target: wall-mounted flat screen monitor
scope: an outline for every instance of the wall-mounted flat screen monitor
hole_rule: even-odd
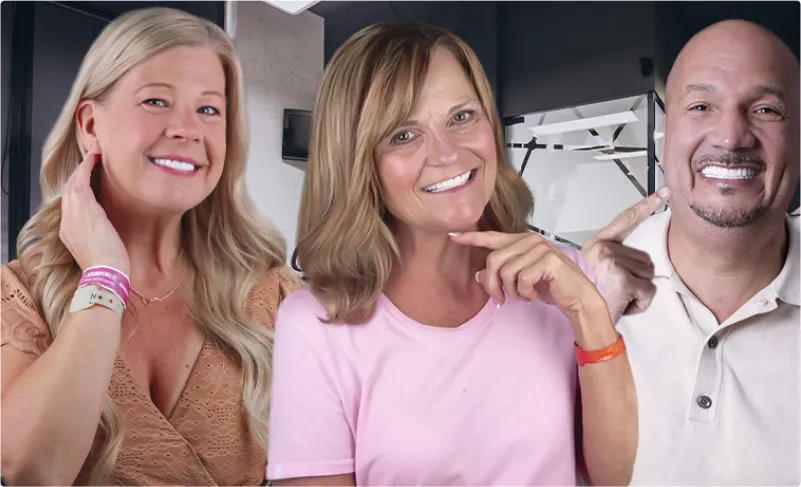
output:
[[[307,161],[308,156],[311,126],[312,112],[307,110],[289,109],[285,109],[283,115],[282,159],[289,161]]]

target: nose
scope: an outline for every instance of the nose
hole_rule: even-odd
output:
[[[717,148],[729,151],[734,151],[753,148],[756,142],[756,139],[751,131],[751,125],[746,113],[738,109],[731,108],[723,110],[719,117],[715,119],[713,128],[709,135],[711,143]]]
[[[445,165],[455,163],[458,157],[458,145],[453,139],[452,135],[445,130],[435,130],[429,139],[428,148],[428,158],[429,162],[435,165]]]
[[[191,142],[197,142],[201,140],[201,132],[199,124],[198,115],[192,106],[173,110],[169,123],[165,132],[166,137],[170,139],[176,139]]]

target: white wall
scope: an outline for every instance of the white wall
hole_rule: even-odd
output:
[[[250,148],[246,173],[247,187],[258,208],[280,231],[286,241],[289,259],[295,246],[297,222],[304,172],[282,161],[281,157],[283,110],[287,108],[312,110],[324,66],[324,20],[308,10],[295,17],[259,1],[241,1],[237,3],[235,43],[242,60],[247,107],[250,123]]]
[[[535,202],[533,215],[529,220],[530,224],[580,245],[623,211],[642,199],[642,195],[616,164],[612,161],[594,160],[599,152],[552,151],[537,148],[530,156],[523,177],[534,195]],[[541,113],[525,114],[524,122],[506,127],[506,142],[526,144],[534,134],[530,129],[539,125],[576,120],[577,116],[570,108]],[[559,143],[573,145],[592,145],[611,142],[617,126],[596,127],[597,138],[585,130],[556,135],[537,138],[539,143]],[[639,121],[625,125],[614,143],[621,147],[647,147],[647,102],[642,101],[634,111]],[[630,110],[642,95],[576,107],[584,118],[613,114]],[[623,164],[643,188],[648,188],[647,157],[620,159]],[[511,148],[506,150],[511,163],[519,171],[527,150],[523,148]],[[656,188],[663,186],[661,172],[657,171]],[[658,113],[656,131],[662,131],[662,116]],[[661,157],[661,138],[656,143],[657,155]]]

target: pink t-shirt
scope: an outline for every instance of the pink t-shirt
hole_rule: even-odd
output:
[[[490,300],[473,318],[456,329],[422,325],[406,316],[381,294],[374,317],[362,325],[325,324],[317,319],[327,314],[307,287],[293,293],[278,308],[276,326],[267,475],[269,480],[355,473],[356,485],[574,485],[576,481],[574,426],[577,371],[570,325],[556,307],[510,299],[498,310]],[[561,249],[586,270],[575,249]]]

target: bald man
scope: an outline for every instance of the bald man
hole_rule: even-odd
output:
[[[681,51],[667,81],[663,168],[670,195],[670,211],[645,219],[625,240],[600,236],[584,253],[596,271],[611,310],[647,310],[622,317],[617,326],[624,338],[635,378],[639,413],[639,446],[631,484],[667,485],[800,485],[799,454],[799,333],[801,297],[798,218],[786,216],[786,210],[799,180],[799,63],[787,46],[768,30],[744,21],[724,21],[699,32]],[[644,217],[632,211],[625,220],[635,222]],[[639,264],[650,256],[652,268]],[[617,228],[607,234],[626,235]]]

